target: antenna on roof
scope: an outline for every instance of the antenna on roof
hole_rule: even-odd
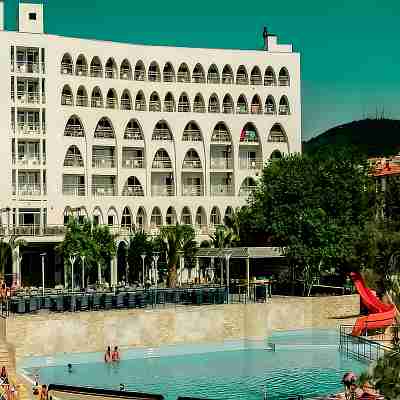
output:
[[[263,34],[264,47],[264,51],[268,51],[268,32],[267,27],[264,27]]]

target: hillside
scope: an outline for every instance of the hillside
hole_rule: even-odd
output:
[[[352,145],[356,147],[363,153],[371,157],[394,155],[400,152],[400,120],[386,119],[363,119],[365,120],[356,121],[335,127],[303,143],[303,152],[310,154],[327,145],[333,146],[337,145],[342,146]]]

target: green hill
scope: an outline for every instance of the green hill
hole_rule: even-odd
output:
[[[353,145],[361,152],[369,157],[387,156],[396,154],[400,152],[400,120],[386,119],[363,119],[365,120],[356,121],[335,127],[303,143],[303,152],[310,154],[314,153],[319,149],[325,146],[344,146]]]

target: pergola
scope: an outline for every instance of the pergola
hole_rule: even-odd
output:
[[[250,259],[279,258],[284,258],[283,249],[279,247],[235,247],[233,248],[201,248],[197,251],[196,256],[197,259],[202,258],[211,258],[212,260],[216,258],[220,259],[225,257],[226,261],[226,273],[228,292],[229,295],[229,262],[230,258],[235,259],[246,259],[247,294],[249,297],[250,293]]]

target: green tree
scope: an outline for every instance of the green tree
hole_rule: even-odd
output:
[[[0,237],[0,280],[5,280],[5,273],[6,267],[8,263],[16,263],[19,261],[16,259],[17,255],[16,249],[24,247],[27,244],[25,240],[19,238],[15,235],[11,235],[8,239],[4,237]]]

